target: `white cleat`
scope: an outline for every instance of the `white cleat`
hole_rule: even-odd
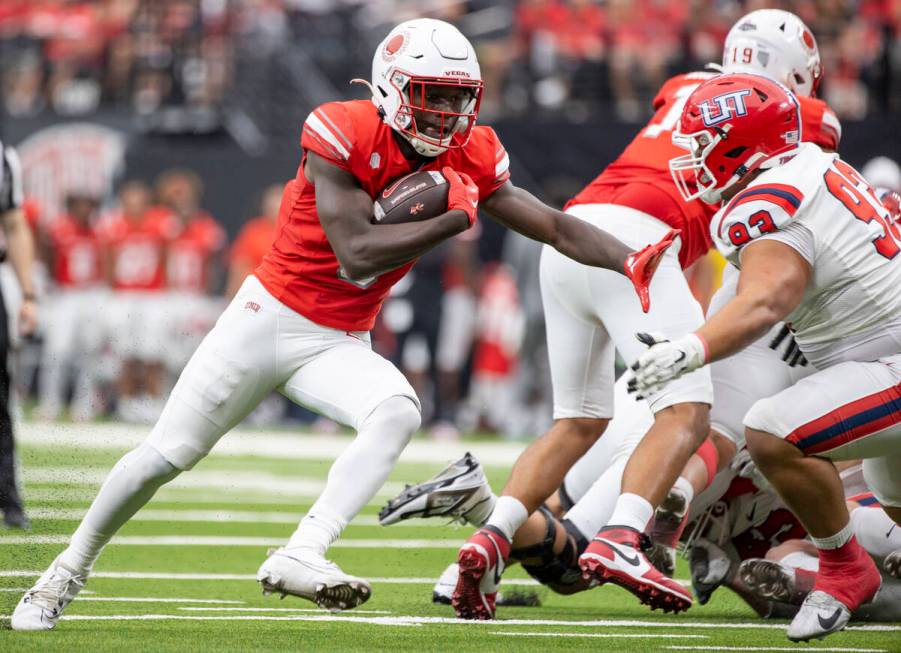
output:
[[[490,514],[494,496],[478,460],[468,452],[462,458],[452,463],[432,478],[418,484],[409,486],[389,502],[379,513],[379,521],[381,525],[386,526],[409,518],[447,517],[479,528]]]
[[[288,550],[281,548],[270,550],[267,559],[257,571],[257,579],[261,584],[264,595],[279,593],[283,599],[288,594],[312,601],[321,608],[333,611],[347,610],[363,604],[370,598],[372,591],[367,581],[344,573],[337,565],[312,551],[302,549]]]
[[[432,602],[447,605],[451,605],[453,593],[458,581],[459,573],[459,564],[455,562],[448,566],[439,578],[433,589],[432,596]]]
[[[841,601],[823,591],[816,590],[807,595],[799,611],[789,626],[787,636],[789,640],[796,642],[822,638],[834,632],[844,629],[851,617],[851,612]]]
[[[17,605],[11,617],[11,628],[17,631],[41,631],[53,629],[59,620],[63,611],[85,585],[87,575],[79,574],[55,560],[31,589],[27,591]]]
[[[883,567],[886,573],[890,576],[897,579],[901,579],[901,548],[893,552],[886,557],[883,562]]]

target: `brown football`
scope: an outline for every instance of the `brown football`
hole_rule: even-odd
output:
[[[447,212],[448,184],[444,176],[438,171],[416,171],[393,182],[378,195],[374,202],[373,224],[397,224],[430,219]]]

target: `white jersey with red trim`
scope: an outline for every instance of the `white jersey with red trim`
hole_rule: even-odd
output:
[[[755,240],[774,239],[789,245],[811,264],[813,272],[801,302],[787,318],[801,349],[813,365],[821,369],[846,360],[867,361],[898,353],[901,348],[901,232],[888,220],[889,212],[879,201],[866,181],[847,163],[811,144],[803,144],[795,157],[786,163],[765,172],[721,209],[711,222],[712,235],[720,250],[736,266],[741,267],[741,252],[744,245]]]

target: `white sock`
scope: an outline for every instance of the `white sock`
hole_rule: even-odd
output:
[[[620,494],[623,473],[629,457],[623,457],[611,465],[591,486],[584,495],[565,515],[566,519],[575,525],[584,536],[590,540],[595,536],[602,526],[609,523]]]
[[[818,558],[803,551],[794,551],[784,556],[779,562],[796,569],[802,569],[814,572],[818,571],[819,562]]]
[[[850,520],[839,532],[831,536],[823,538],[818,538],[810,536],[811,540],[817,548],[823,550],[838,549],[845,545],[853,536],[853,532]]]
[[[325,489],[306,515],[285,548],[305,548],[324,554],[328,547],[338,538],[345,527],[375,495],[383,485],[404,448],[420,425],[421,418],[418,409],[411,399],[403,396],[393,396],[381,403],[361,424],[355,439],[337,458],[330,469]]]
[[[633,528],[641,533],[645,531],[650,520],[654,513],[654,507],[644,498],[638,495],[630,493],[622,493],[618,499],[608,523],[612,526],[625,526]]]
[[[172,465],[150,445],[144,444],[123,456],[113,468],[102,486],[87,513],[72,537],[69,546],[60,556],[59,560],[69,568],[81,573],[89,573],[103,547],[123,525],[143,506],[147,503],[161,486],[176,477],[181,471]]]
[[[901,528],[881,508],[860,506],[850,512],[850,522],[854,534],[861,545],[869,554],[880,559],[901,548]]]
[[[682,476],[680,476],[673,485],[674,488],[679,490],[686,496],[688,505],[692,502],[695,492],[693,486],[687,479]]]
[[[529,515],[525,506],[517,499],[511,496],[501,496],[497,500],[494,510],[485,525],[494,527],[500,530],[511,543],[514,533],[518,530],[527,519]]]

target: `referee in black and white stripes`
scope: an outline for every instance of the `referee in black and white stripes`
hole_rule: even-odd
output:
[[[37,326],[37,306],[32,272],[34,256],[33,238],[22,209],[23,197],[21,168],[16,151],[0,142],[0,226],[4,232],[7,246],[6,256],[22,289],[22,303],[18,317],[18,329],[21,337],[33,334]],[[29,523],[25,514],[16,479],[13,427],[10,409],[11,380],[9,366],[10,341],[9,323],[5,301],[0,291],[0,507],[3,511],[5,526],[13,528],[28,528]]]

